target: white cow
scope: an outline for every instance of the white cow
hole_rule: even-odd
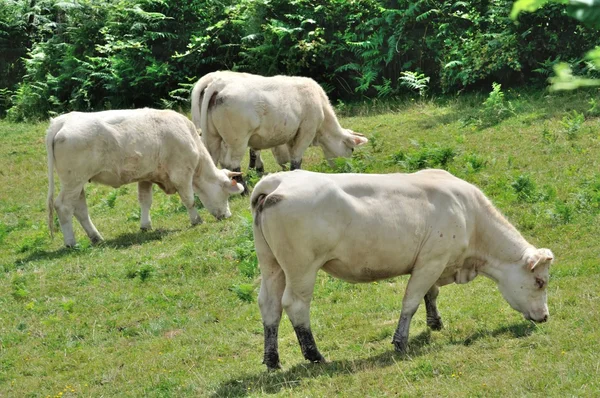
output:
[[[292,323],[305,358],[313,362],[325,361],[316,346],[310,329],[309,312],[317,271],[321,269],[335,277],[351,282],[369,282],[406,274],[411,274],[405,294],[398,326],[393,338],[395,349],[400,352],[406,351],[411,320],[421,300],[425,299],[428,326],[437,330],[443,326],[436,304],[439,287],[451,283],[467,283],[480,274],[495,281],[507,302],[527,319],[542,323],[549,317],[546,291],[553,254],[549,249],[536,249],[497,211],[481,191],[474,186],[441,170],[426,170],[411,174],[367,175],[355,174],[323,174],[299,171],[272,174],[264,178],[255,186],[251,199],[254,222],[254,237],[262,278],[259,300],[265,335],[264,363],[271,369],[280,367],[277,343],[278,326],[284,308]]]
[[[152,183],[156,184],[169,195],[178,192],[187,209],[192,224],[199,224],[201,220],[194,206],[194,192],[198,195],[203,204],[218,219],[231,216],[228,203],[229,196],[243,192],[243,187],[230,178],[240,174],[216,168],[204,146],[192,122],[184,116],[173,111],[143,108],[135,110],[118,110],[90,113],[73,112],[62,115],[52,120],[47,131],[46,144],[48,155],[48,167],[49,187],[47,207],[49,212],[48,223],[51,233],[53,229],[53,209],[57,211],[66,247],[75,246],[72,222],[74,214],[93,243],[100,241],[102,237],[89,218],[84,189],[86,182],[95,182],[115,187],[138,181],[138,196],[141,207],[141,229],[151,229],[151,222],[149,212],[152,201]],[[61,183],[61,191],[54,202],[54,166]]]
[[[350,157],[354,147],[365,144],[368,138],[341,127],[324,91],[313,79],[301,77],[283,76],[266,77],[246,74],[241,77],[236,77],[230,72],[221,77],[218,72],[204,92],[199,115],[202,137],[213,160],[235,171],[239,171],[241,162],[247,147],[258,150],[273,148],[283,145],[287,146],[288,151],[281,150],[282,156],[275,155],[279,163],[289,157],[292,170],[300,167],[304,151],[312,144],[322,146],[326,158],[330,160],[337,157]],[[191,100],[199,97],[202,86],[196,86]],[[197,112],[196,108],[193,103],[192,111]],[[221,154],[222,149],[226,152]]]
[[[244,84],[238,80],[250,77],[254,77],[258,75],[246,73],[229,71],[224,71],[218,71],[209,73],[200,78],[193,88],[191,95],[191,109],[192,119],[197,129],[201,129],[201,106],[206,88],[217,78],[227,79],[238,84]],[[260,173],[264,173],[264,165],[259,150],[250,149],[250,153],[249,168],[255,169]],[[273,154],[278,163],[282,166],[290,162],[289,153],[285,144],[271,149]],[[219,153],[223,153],[222,149]]]

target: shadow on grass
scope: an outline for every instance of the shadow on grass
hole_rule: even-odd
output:
[[[176,229],[172,230],[159,229],[150,231],[140,231],[133,233],[125,233],[115,238],[104,241],[95,247],[107,247],[117,249],[125,248],[151,241],[159,240],[163,237],[171,233],[180,231]],[[80,247],[78,246],[74,248],[69,248],[63,247],[54,251],[47,251],[37,249],[25,257],[16,260],[14,264],[16,268],[22,268],[26,263],[33,262],[40,260],[51,260],[68,256],[78,256],[87,252],[91,249],[91,246]]]
[[[491,337],[496,337],[505,334],[513,338],[520,338],[529,336],[536,330],[537,326],[532,322],[522,322],[507,326],[506,326],[492,330],[481,330],[476,332],[462,341],[456,341],[455,344],[460,344],[468,346],[482,338]]]
[[[149,231],[139,231],[132,233],[125,233],[120,235],[115,238],[106,240],[99,245],[102,246],[119,249],[121,248],[125,248],[152,241],[161,240],[163,237],[175,232],[179,232],[179,229],[168,230],[164,229],[157,229]]]
[[[301,384],[304,379],[320,378],[324,376],[330,377],[342,374],[352,374],[375,368],[385,368],[420,356],[428,352],[427,348],[431,340],[431,330],[427,329],[409,341],[409,351],[407,355],[399,354],[392,350],[366,358],[355,360],[337,360],[322,364],[312,364],[305,362],[296,365],[284,371],[269,372],[265,371],[252,375],[241,375],[230,380],[223,382],[211,396],[215,397],[241,397],[263,393],[272,394],[277,393],[286,388],[293,388]],[[530,335],[536,330],[536,326],[531,322],[522,322],[489,331],[478,331],[464,340],[455,342],[455,344],[469,345],[481,338],[491,336],[493,337],[506,334],[514,338],[522,338]]]
[[[389,351],[366,358],[354,360],[336,360],[322,364],[313,364],[306,362],[295,365],[287,370],[271,372],[265,371],[252,375],[241,375],[230,380],[223,382],[211,397],[242,397],[259,393],[274,394],[285,388],[292,388],[300,384],[302,380],[326,376],[330,377],[342,374],[352,374],[374,368],[384,368],[420,356],[424,353],[423,348],[430,343],[431,330],[427,330],[410,340],[408,354],[404,355],[394,352],[391,343]],[[301,357],[299,348],[297,354]]]

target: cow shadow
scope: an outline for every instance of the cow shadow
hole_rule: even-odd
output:
[[[409,354],[403,355],[391,350],[369,357],[356,360],[336,360],[322,364],[312,364],[305,362],[295,365],[287,370],[272,372],[263,371],[257,374],[240,375],[222,383],[211,397],[242,397],[264,393],[269,394],[277,393],[286,388],[293,388],[301,383],[305,379],[327,376],[331,377],[342,374],[353,374],[375,368],[385,368],[391,366],[397,366],[405,361],[410,361],[431,351],[427,348],[431,341],[431,329],[426,329],[417,336],[409,340]],[[538,327],[531,322],[520,322],[512,325],[505,326],[489,331],[479,331],[462,340],[458,340],[449,344],[471,345],[479,339],[486,337],[493,337],[506,334],[514,338],[522,338],[531,335]]]
[[[99,244],[98,246],[111,247],[109,248],[121,249],[153,241],[160,240],[165,236],[169,235],[169,234],[181,231],[180,229],[155,229],[148,231],[144,231],[140,230],[136,232],[126,233],[120,235],[114,238],[106,240]]]
[[[480,330],[472,334],[463,340],[459,340],[452,343],[468,346],[472,345],[475,342],[480,339],[488,337],[496,337],[502,335],[507,335],[512,338],[521,338],[529,336],[539,327],[532,322],[521,322],[510,325],[501,327],[494,330]]]
[[[72,256],[76,257],[89,252],[92,247],[106,247],[116,249],[122,249],[152,241],[160,240],[164,237],[172,233],[180,231],[179,229],[174,229],[170,230],[164,229],[157,229],[150,231],[139,231],[132,233],[125,233],[111,239],[106,240],[94,246],[78,246],[71,248],[62,247],[59,249],[52,251],[37,249],[30,253],[25,257],[17,259],[14,264],[16,268],[23,268],[27,263],[43,260],[52,260],[68,256]]]
[[[271,372],[265,371],[255,374],[240,375],[222,383],[210,397],[242,397],[264,393],[269,394],[277,393],[286,388],[292,388],[301,383],[302,379],[307,379],[325,376],[334,376],[342,374],[354,374],[368,369],[389,367],[404,361],[409,361],[424,354],[426,350],[424,349],[430,342],[431,331],[427,330],[410,340],[408,354],[402,354],[395,352],[390,343],[390,350],[370,357],[354,360],[336,360],[320,364],[313,364],[306,362],[298,363],[287,370]]]

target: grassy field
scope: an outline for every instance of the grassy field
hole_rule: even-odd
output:
[[[548,290],[550,321],[533,325],[509,307],[491,280],[479,278],[469,284],[443,287],[437,302],[446,328],[437,333],[427,330],[423,304],[413,319],[407,357],[396,356],[390,343],[398,320],[407,277],[360,285],[347,284],[320,273],[311,310],[314,336],[328,364],[314,365],[304,362],[291,326],[285,315],[279,333],[283,371],[268,373],[261,364],[263,337],[257,299],[259,276],[253,251],[251,217],[248,197],[232,199],[232,217],[219,223],[203,209],[204,224],[192,228],[179,198],[155,191],[152,213],[154,231],[139,232],[139,212],[135,184],[117,189],[88,184],[86,191],[91,217],[107,242],[93,247],[76,221],[77,249],[62,249],[62,233],[51,240],[46,225],[47,174],[44,141],[46,124],[11,124],[0,121],[0,387],[1,397],[244,396],[510,396],[600,396],[600,249],[600,112],[589,92],[555,95],[508,92],[505,99],[497,98],[482,106],[485,96],[422,102],[384,103],[368,106],[339,105],[343,125],[368,135],[371,143],[354,153],[354,159],[337,162],[336,172],[385,173],[440,166],[478,185],[534,246],[551,248],[556,257]],[[302,166],[311,170],[332,171],[323,164],[320,150],[311,147]],[[270,154],[266,153],[268,171],[277,171]]]

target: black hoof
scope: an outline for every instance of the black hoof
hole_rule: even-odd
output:
[[[95,238],[91,238],[91,242],[93,245],[97,245],[103,242],[103,239],[98,237],[93,237]]]
[[[432,320],[428,320],[427,322],[427,326],[431,329],[435,331],[438,331],[443,329],[443,323],[440,317],[439,319]]]
[[[405,355],[407,352],[407,346],[406,342],[398,341],[393,341],[392,343],[394,346],[396,352],[402,355]]]
[[[267,357],[266,355],[262,363],[266,365],[268,371],[274,371],[282,369],[279,359],[279,355],[270,355]]]

